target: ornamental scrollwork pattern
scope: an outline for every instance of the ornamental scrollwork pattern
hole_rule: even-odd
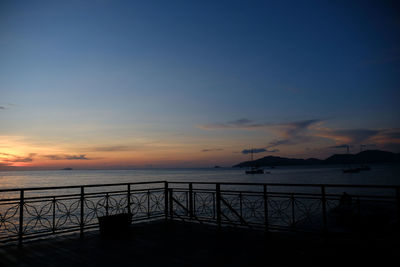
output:
[[[247,196],[243,196],[242,199],[242,216],[247,222],[262,223],[264,220],[264,197],[262,196],[256,196],[251,195]]]
[[[314,227],[317,225],[320,227],[322,223],[322,216],[321,218],[322,210],[322,203],[320,199],[294,199],[295,209],[295,221],[293,222],[293,226],[300,227]]]
[[[0,237],[9,235],[9,233],[14,234],[18,234],[18,222],[19,204],[14,204],[10,207],[8,207],[0,206]]]
[[[215,194],[212,192],[194,192],[194,214],[199,217],[207,218],[211,218],[215,219],[215,204],[214,206],[215,200]]]
[[[291,214],[291,204],[292,202],[290,198],[268,198],[268,219],[270,223],[270,224],[280,226],[290,226],[292,222],[290,212]]]

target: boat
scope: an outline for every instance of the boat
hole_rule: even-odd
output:
[[[260,168],[256,166],[252,166],[250,169],[245,171],[246,174],[265,174],[264,169]],[[251,149],[251,162],[253,162],[253,149]],[[270,172],[265,172],[268,173]]]
[[[367,171],[371,170],[370,166],[364,163],[362,163],[360,167],[358,169],[361,171]],[[360,153],[361,153],[363,148],[365,145],[360,145]]]
[[[351,167],[351,163],[349,163],[349,167],[347,168],[342,169],[342,172],[345,173],[359,173],[360,171],[360,169],[359,168],[355,168]],[[347,155],[349,155],[349,150],[350,146],[348,145],[346,145],[347,151]]]

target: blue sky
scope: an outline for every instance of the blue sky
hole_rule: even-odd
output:
[[[0,1],[0,136],[2,149],[21,148],[5,153],[14,156],[2,165],[35,154],[27,164],[45,165],[64,164],[48,162],[46,149],[60,155],[84,155],[94,160],[75,163],[93,166],[106,162],[122,162],[128,166],[144,166],[148,164],[163,166],[207,166],[215,162],[228,165],[247,158],[241,151],[250,147],[269,149],[274,144],[275,155],[324,157],[335,152],[331,147],[347,143],[357,146],[363,143],[372,147],[399,152],[399,135],[400,34],[399,4],[389,1],[131,1]],[[96,148],[110,147],[116,150],[100,153]],[[123,156],[118,156],[116,147],[123,150]]]

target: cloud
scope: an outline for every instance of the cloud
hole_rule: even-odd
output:
[[[88,157],[84,154],[80,154],[82,155],[46,155],[42,156],[44,157],[51,160],[88,160],[91,158],[86,158]]]
[[[327,128],[319,129],[314,133],[315,136],[330,139],[340,144],[357,144],[374,143],[374,139],[378,136],[382,135],[383,130],[368,129],[345,129],[335,130]]]
[[[0,157],[0,159],[2,162],[3,166],[8,166],[13,164],[14,163],[21,163],[32,162],[37,154],[35,153],[31,153],[24,157],[10,154],[4,153],[0,153],[0,155],[2,155],[2,157]]]
[[[213,149],[204,149],[200,151],[205,152],[219,151],[223,151],[223,149],[219,148],[215,148]]]
[[[324,121],[320,119],[309,119],[311,120],[293,121],[295,122],[276,124],[273,130],[276,136],[280,137],[270,142],[269,141],[267,148],[269,148],[284,145],[293,145],[301,143],[309,142],[313,138],[312,131],[316,125]]]
[[[256,148],[254,149],[245,149],[241,151],[242,154],[259,153],[268,152],[272,153],[279,152],[279,151],[280,150],[276,149],[269,150],[265,148]]]
[[[343,148],[348,148],[353,147],[353,145],[343,144],[342,145],[338,145],[329,147],[330,148],[338,149]]]
[[[347,145],[373,144],[377,145],[381,148],[389,146],[390,143],[395,147],[400,146],[400,128],[384,129],[370,129],[366,128],[350,129],[335,129],[327,127],[322,127],[325,121],[324,119],[316,118],[289,122],[273,123],[256,121],[246,118],[239,119],[220,123],[216,123],[201,125],[197,127],[207,130],[229,129],[252,130],[258,130],[270,133],[275,137],[267,143],[268,144],[262,148],[267,150],[276,147],[303,144],[317,141],[323,139],[335,142],[337,144],[332,147],[338,146]]]
[[[68,155],[64,158],[67,160],[88,160],[88,159],[85,154],[80,154],[82,155]]]
[[[224,129],[242,129],[251,130],[255,129],[264,128],[268,130],[281,129],[286,129],[289,133],[292,131],[297,131],[309,127],[309,126],[318,122],[322,122],[322,119],[313,119],[307,120],[297,121],[286,123],[278,123],[258,122],[245,118],[235,120],[222,123],[217,123],[201,125],[200,124],[199,128],[207,130]]]
[[[51,160],[60,160],[65,159],[61,156],[57,155],[43,155],[43,157]]]
[[[112,146],[96,147],[92,149],[95,151],[105,152],[122,151],[131,151],[135,149],[131,146],[128,146],[120,145],[118,146]]]
[[[249,129],[247,130],[258,128],[266,127],[272,125],[269,123],[257,123],[249,119],[245,118],[235,120],[222,123],[214,123],[210,124],[200,125],[199,128],[207,130],[224,129]]]
[[[4,103],[0,103],[0,110],[4,110],[8,109],[12,106],[16,106],[14,104],[10,103],[6,103],[2,102]]]

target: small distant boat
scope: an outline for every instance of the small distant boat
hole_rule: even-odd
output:
[[[72,168],[68,167],[66,168],[60,169],[63,170],[74,170]]]
[[[246,174],[258,174],[271,173],[269,172],[264,172],[264,169],[260,168],[256,166],[252,166],[250,169],[245,171]],[[253,162],[253,149],[251,149],[251,162]]]
[[[346,173],[359,173],[360,171],[360,169],[359,168],[355,168],[351,167],[351,163],[349,163],[349,167],[341,170],[343,171],[341,172]],[[346,145],[347,151],[347,155],[351,154],[349,152],[349,150],[350,146],[348,145]]]

